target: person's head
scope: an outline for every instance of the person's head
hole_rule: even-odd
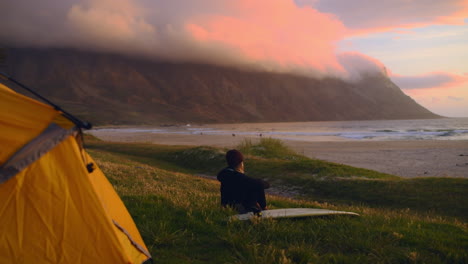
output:
[[[226,152],[226,160],[228,164],[229,167],[234,168],[238,168],[243,165],[243,162],[244,158],[241,152],[237,150],[233,149]]]

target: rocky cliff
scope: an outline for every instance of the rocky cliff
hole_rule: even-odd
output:
[[[290,74],[247,71],[231,68],[210,65],[160,62],[108,54],[103,54],[65,49],[15,49],[9,48],[7,52],[4,69],[8,74],[58,103],[65,109],[89,121],[99,124],[142,124],[200,122],[206,123],[219,122],[262,122],[350,120],[401,119],[418,119],[439,117],[418,104],[404,93],[384,75],[370,75],[355,84],[332,78],[316,79]]]

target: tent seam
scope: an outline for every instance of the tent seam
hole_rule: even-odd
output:
[[[12,155],[10,157],[5,163],[0,166],[0,185],[19,173],[52,149],[61,142],[63,141],[70,135],[76,131],[76,127],[69,129],[65,129],[54,123],[52,123],[37,136],[31,140]]]
[[[132,245],[149,258],[152,258],[149,252],[147,251],[140,245],[135,241],[134,240],[128,231],[119,224],[118,223],[118,222],[113,219],[112,220],[112,221],[116,227],[126,235],[130,241]]]

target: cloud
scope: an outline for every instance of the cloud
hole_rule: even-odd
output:
[[[16,0],[0,2],[2,21],[0,25],[0,44],[8,46],[65,47],[129,54],[173,61],[186,61],[250,67],[264,70],[294,72],[318,77],[325,76],[336,76],[352,79],[359,78],[364,71],[384,72],[382,63],[364,54],[356,53],[336,54],[336,44],[351,32],[361,32],[391,28],[402,28],[431,23],[464,23],[460,18],[468,16],[468,1],[454,0],[441,1],[429,0],[405,0],[383,1],[359,0],[354,1],[324,0],[223,0],[65,0]],[[410,89],[421,86],[424,80],[415,81],[413,77],[395,77]],[[451,79],[443,76],[434,77],[425,86],[438,82],[447,83]]]
[[[454,101],[459,102],[464,100],[464,98],[460,97],[448,96],[447,99]]]
[[[62,1],[44,0],[40,2],[36,1],[14,0],[16,1],[0,1],[0,13],[2,20],[0,24],[0,43],[5,44],[16,44],[33,43],[37,46],[46,45],[53,43],[60,42],[63,38],[63,34],[66,30],[64,24],[65,20],[64,16],[65,10],[71,6],[71,0],[66,0]]]
[[[84,44],[96,48],[100,48],[110,50],[131,49],[136,45],[136,47],[143,50],[148,49],[150,45],[155,45],[156,41],[155,37],[157,36],[156,27],[146,22],[143,16],[144,12],[143,9],[126,0],[102,0],[98,1],[94,1],[83,4],[75,4],[68,10],[66,20],[67,18],[68,27],[74,34],[70,37],[73,41],[82,45]]]
[[[344,67],[346,73],[345,78],[353,81],[358,80],[362,77],[369,74],[373,74],[377,73],[387,75],[387,70],[383,63],[374,58],[365,55],[357,52],[345,52],[337,55],[339,63]]]
[[[0,43],[12,46],[69,47],[131,54],[167,60],[205,62],[226,65],[249,66],[271,71],[287,71],[317,76],[346,74],[335,54],[335,43],[342,39],[346,28],[335,16],[320,12],[310,7],[299,7],[291,0],[224,0],[166,0],[144,1],[120,0],[17,0],[13,1],[2,1],[0,8],[3,12],[0,28]]]
[[[354,80],[367,73],[387,73],[381,61],[357,52],[336,54],[336,45],[351,31],[377,30],[396,27],[402,28],[437,21],[441,23],[458,23],[460,16],[468,14],[466,1],[453,0],[441,1],[404,0],[384,1],[359,0],[355,1],[321,0],[255,0],[153,0],[149,1],[119,0],[17,0],[1,2],[2,18],[0,25],[0,43],[13,46],[67,47],[128,54],[173,61],[186,61],[255,68],[270,71],[293,72],[316,77],[331,76]],[[442,73],[435,73],[421,76],[391,76],[404,89],[416,89],[446,86],[465,80],[459,76]]]
[[[237,54],[238,58],[243,58],[250,63],[261,65],[266,69],[277,70],[310,71],[310,73],[330,74],[343,70],[336,57],[334,44],[342,38],[345,29],[341,22],[329,15],[321,13],[309,7],[298,8],[292,0],[278,0],[274,1],[262,0],[253,1],[243,0],[233,0],[230,5],[235,14],[220,15],[216,14],[199,16],[187,23],[186,28],[198,45],[208,49],[221,46]]]
[[[468,14],[468,1],[464,0],[446,0],[442,1],[438,0],[398,0],[386,1],[364,0],[344,1],[346,0],[295,0],[301,5],[312,6],[322,12],[335,14],[344,24],[349,30],[348,34],[353,35],[372,33],[391,30],[398,28],[413,28],[436,24],[462,25]]]
[[[432,73],[424,74],[422,75],[410,76],[392,75],[390,76],[393,82],[397,84],[400,88],[408,90],[419,89],[444,88],[448,88],[462,85],[468,81],[468,77],[465,76],[442,72],[436,72]]]

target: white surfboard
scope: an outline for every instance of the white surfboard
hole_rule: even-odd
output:
[[[326,209],[304,208],[285,208],[283,209],[275,209],[262,211],[260,215],[255,215],[251,212],[244,214],[240,214],[232,216],[231,215],[231,219],[240,220],[248,220],[255,217],[256,218],[297,218],[308,217],[321,216],[338,215],[342,215],[359,216],[359,214],[353,212],[339,211],[330,210]]]

